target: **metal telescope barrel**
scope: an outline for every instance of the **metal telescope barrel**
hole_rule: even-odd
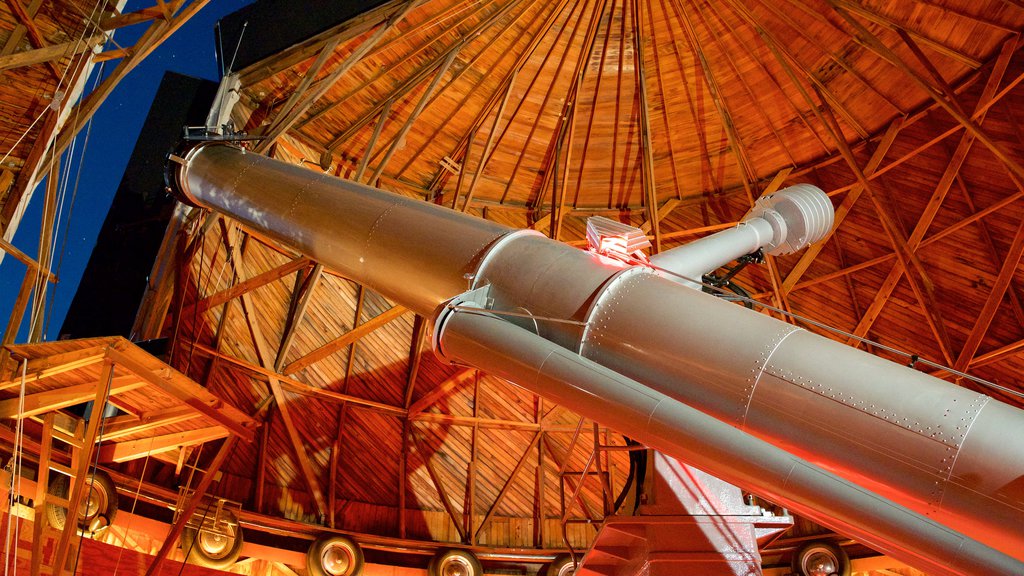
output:
[[[532,313],[533,318],[506,318],[553,343],[687,405],[1017,559],[1024,557],[1024,411],[681,285],[648,268],[605,259],[549,239],[533,231],[517,231],[442,207],[339,179],[222,144],[200,146],[172,163],[171,181],[190,202],[222,212],[298,250],[426,317],[432,317],[439,306],[470,288],[487,288],[487,308]],[[829,501],[817,503],[827,516]]]

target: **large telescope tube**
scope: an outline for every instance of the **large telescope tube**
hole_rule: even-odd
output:
[[[435,350],[444,361],[474,365],[494,375],[514,381],[525,388],[620,430],[628,430],[630,436],[653,448],[672,455],[736,485],[747,486],[766,498],[787,502],[790,509],[935,576],[950,574],[1013,574],[1024,569],[1023,563],[926,518],[693,408],[657,392],[476,307],[477,303],[460,297],[440,310],[435,320]],[[829,502],[826,510],[818,502]]]
[[[558,243],[531,231],[516,231],[441,207],[336,179],[224,145],[209,145],[194,149],[174,165],[172,180],[189,201],[225,213],[297,249],[428,318],[438,306],[470,288],[488,287],[490,310],[532,314],[534,318],[507,318],[517,325],[634,380],[1021,560],[1024,554],[1024,412],[911,369],[881,359],[678,284],[645,267],[632,267]],[[829,501],[817,503],[828,515]]]

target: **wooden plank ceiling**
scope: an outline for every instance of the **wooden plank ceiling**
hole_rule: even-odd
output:
[[[248,133],[265,136],[257,151],[517,227],[530,227],[579,246],[587,217],[599,214],[643,227],[663,250],[735,223],[766,188],[805,182],[818,184],[833,197],[839,223],[832,237],[809,251],[744,269],[735,280],[762,301],[845,332],[825,334],[900,360],[880,344],[985,378],[1009,392],[960,378],[961,383],[1020,406],[1024,385],[1024,266],[1024,145],[1017,117],[1024,99],[1020,36],[1024,6],[1010,0],[722,0],[495,0],[412,0],[385,4],[367,18],[241,71],[241,99],[232,116]],[[487,375],[441,365],[423,345],[424,322],[385,299],[221,217],[193,214],[181,239],[175,294],[150,309],[147,324],[172,337],[171,364],[263,424],[258,442],[235,445],[216,490],[254,510],[369,534],[509,547],[564,546],[558,527],[560,488],[572,491],[578,476],[560,483],[558,471],[583,471],[595,443],[624,444],[620,435],[579,421],[577,416]],[[602,490],[589,480],[569,518],[601,517]],[[620,451],[600,460],[616,493],[629,466]],[[592,535],[585,528],[569,534],[577,545]]]

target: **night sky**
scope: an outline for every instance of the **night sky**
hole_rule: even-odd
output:
[[[214,25],[221,18],[254,0],[213,0],[122,80],[94,117],[86,146],[85,137],[88,128],[83,128],[77,142],[61,218],[53,268],[60,282],[51,288],[43,340],[55,340],[95,242],[98,233],[137,139],[156,90],[165,70],[212,80],[219,80],[220,72],[215,53]],[[6,324],[25,273],[25,265],[6,255],[0,268],[0,331]],[[36,257],[43,192],[39,188],[13,241],[15,246],[32,256]],[[129,46],[145,31],[147,24],[139,24],[116,32],[115,40],[122,46]],[[128,0],[125,10],[129,12],[153,5],[153,0]],[[27,331],[27,314],[17,341],[23,342]],[[103,70],[107,74],[114,69],[118,61],[110,61]],[[80,172],[79,167],[83,146],[85,150]],[[233,47],[225,47],[225,53],[230,54]],[[62,166],[69,166],[66,155]],[[59,249],[65,244],[62,257]]]

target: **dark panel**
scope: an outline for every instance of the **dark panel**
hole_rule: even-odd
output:
[[[218,59],[223,69],[239,70],[343,23],[352,18],[383,4],[388,0],[306,0],[299,2],[292,0],[258,0],[254,3],[220,19],[215,30]]]
[[[164,75],[98,238],[61,330],[61,337],[128,336],[145,289],[146,282],[176,202],[164,190],[163,169],[165,155],[181,140],[183,126],[202,125],[216,93],[218,83],[169,72]]]

